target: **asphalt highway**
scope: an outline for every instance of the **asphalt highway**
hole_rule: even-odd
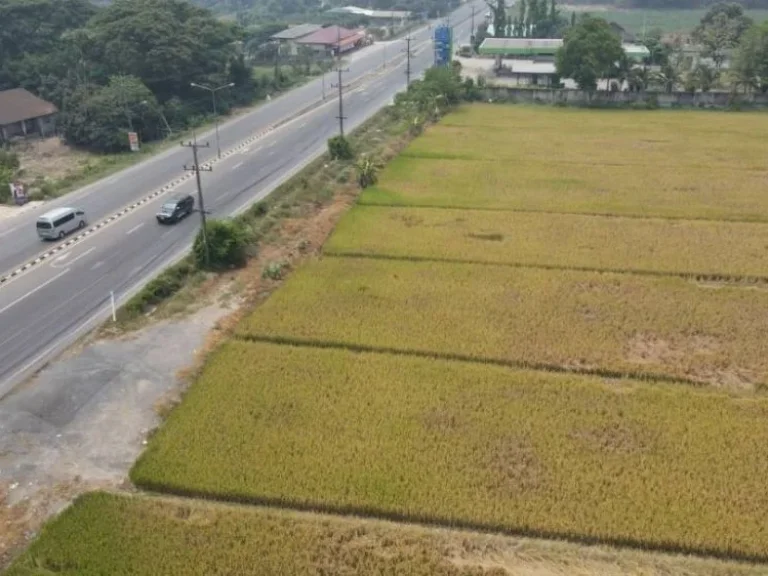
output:
[[[156,274],[187,252],[200,224],[196,213],[175,225],[159,226],[153,217],[168,196],[177,193],[196,193],[194,178],[188,178],[171,190],[131,210],[0,286],[0,397],[5,395],[43,364],[110,315],[112,293],[118,305],[128,299]],[[319,79],[277,98],[245,116],[234,119],[219,127],[223,158],[213,164],[213,171],[201,173],[206,209],[215,218],[237,214],[264,197],[325,150],[327,139],[338,132],[338,98],[330,98],[330,75],[326,78],[327,100],[320,100],[322,87]],[[93,224],[183,175],[182,165],[192,163],[190,150],[179,146],[47,205],[44,209],[15,219],[12,228],[0,231],[0,277],[52,246],[37,239],[34,222],[39,213],[57,205],[74,205],[84,208]],[[343,83],[351,85],[344,96],[345,129],[352,130],[388,103],[405,87],[405,41],[370,46],[349,58]],[[411,66],[414,79],[434,61],[430,29],[425,27],[413,34]],[[466,4],[450,16],[456,44],[468,41],[470,34],[470,4]],[[201,164],[216,157],[215,137],[210,133],[199,135],[198,142],[209,141],[211,148],[199,150]],[[318,106],[270,130],[271,126],[319,101]],[[259,133],[263,134],[244,146],[240,143]]]

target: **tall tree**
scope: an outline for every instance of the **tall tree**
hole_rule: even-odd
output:
[[[505,0],[496,0],[495,5],[489,2],[488,5],[491,11],[494,30],[494,38],[502,38],[506,37],[508,23]]]
[[[757,90],[764,93],[768,90],[768,22],[764,22],[758,25],[754,25],[744,34],[736,52],[734,60],[729,71],[735,87],[741,88],[746,92],[750,90]]]
[[[110,78],[108,84],[89,93],[81,89],[73,94],[68,107],[61,115],[60,125],[68,143],[104,152],[114,152],[128,149],[127,132],[136,131],[142,140],[150,139],[155,131],[160,131],[158,119],[152,117],[152,112],[157,109],[154,97],[147,87],[137,77],[125,76],[115,76]]]
[[[602,78],[608,78],[616,65],[620,62],[624,53],[619,38],[604,19],[585,16],[572,28],[566,32],[563,46],[558,50],[556,58],[557,75],[563,78],[572,78],[581,89],[592,91],[596,89],[598,80]]]
[[[712,58],[716,67],[720,68],[727,55],[728,51],[736,48],[743,34],[748,30],[752,23],[751,19],[744,15],[743,8],[740,4],[720,2],[711,7],[694,30],[692,36],[693,40],[704,48],[703,55]]]
[[[62,61],[62,38],[69,30],[83,26],[96,13],[96,8],[87,0],[0,0],[0,90],[21,86],[36,92],[44,76],[69,69],[69,64]]]
[[[127,74],[140,78],[161,101],[190,93],[190,82],[204,82],[212,75],[224,76],[229,59],[233,53],[232,42],[237,38],[233,26],[217,20],[207,11],[180,0],[116,0],[92,19],[88,26],[97,48],[103,56],[103,62],[111,75]]]

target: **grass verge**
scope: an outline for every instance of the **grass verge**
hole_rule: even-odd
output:
[[[738,287],[703,287],[680,278],[503,267],[467,264],[325,257],[298,270],[279,291],[247,317],[239,329],[241,335],[252,338],[381,349],[557,370],[574,370],[603,375],[685,379],[749,392],[764,386],[768,372],[768,357],[764,352],[765,333],[764,310],[768,308],[768,291]]]
[[[340,351],[236,342],[225,344],[210,360],[203,374],[137,462],[130,476],[139,486],[149,489],[253,503],[266,503],[547,536],[749,558],[765,558],[768,542],[764,519],[768,511],[768,495],[762,488],[768,465],[759,455],[768,439],[768,401],[644,384],[514,370],[493,366]]]
[[[383,256],[505,264],[674,274],[707,277],[732,277],[735,281],[751,277],[768,278],[765,249],[768,244],[768,225],[753,223],[644,219],[579,215],[419,208],[385,207],[358,205],[343,218],[324,250],[330,254]]]
[[[417,526],[400,526],[385,522],[222,505],[169,498],[126,497],[102,493],[86,495],[45,528],[41,536],[8,572],[8,576],[33,576],[54,573],[89,575],[100,574],[142,576],[208,575],[221,572],[255,576],[281,574],[300,576],[331,574],[339,575],[492,576],[523,573],[532,576],[546,576],[554,574],[663,576],[669,574],[706,574],[710,576],[756,576],[765,572],[762,566],[594,546],[586,548],[567,543],[486,535],[462,531],[433,530]]]

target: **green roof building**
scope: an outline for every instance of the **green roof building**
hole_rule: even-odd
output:
[[[554,57],[557,51],[563,44],[563,39],[508,38],[486,38],[479,47],[478,52],[481,56],[487,56],[529,58]],[[639,44],[630,44],[626,43],[622,45],[629,59],[634,62],[642,62],[644,58],[650,57],[650,53],[646,46]]]

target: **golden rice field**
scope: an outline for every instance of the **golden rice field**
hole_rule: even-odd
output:
[[[768,115],[759,112],[730,114],[707,111],[648,111],[592,110],[572,108],[544,108],[536,106],[501,106],[476,104],[462,107],[444,118],[409,146],[403,156],[480,159],[496,161],[500,170],[514,173],[515,164],[508,161],[547,160],[556,163],[578,163],[586,166],[619,165],[646,165],[652,168],[675,169],[682,167],[717,167],[741,170],[766,170],[766,144],[764,135],[768,127]]]
[[[758,558],[768,557],[768,494],[764,485],[768,469],[768,400],[698,392],[690,388],[518,370],[489,365],[259,343],[229,342],[210,359],[202,375],[133,468],[132,479],[141,487],[248,502],[265,502],[514,531]]]
[[[7,572],[7,576],[96,576],[206,576],[227,574],[247,576],[360,576],[505,576],[509,574],[578,574],[594,576],[663,576],[674,574],[717,576],[764,576],[764,570],[757,564],[593,546],[581,547],[576,544],[399,525],[379,521],[206,503],[184,500],[93,493],[80,498],[59,517],[46,526],[41,535]]]
[[[42,535],[5,575],[10,576],[76,575],[81,576],[203,576],[222,575],[273,576],[277,575],[306,576],[322,574],[380,574],[428,576],[477,576],[471,565],[460,568],[441,555],[440,541],[420,534],[403,536],[395,531],[355,526],[347,522],[303,518],[276,511],[250,510],[188,502],[118,496],[104,493],[93,493],[83,497],[45,528]]]
[[[764,385],[768,377],[768,290],[725,286],[703,287],[680,278],[458,264],[347,258],[324,258],[297,271],[279,291],[247,317],[240,329],[241,335],[259,338],[339,344],[487,360],[534,366],[570,367],[601,373],[647,374],[690,379],[747,391]]]
[[[366,190],[326,245],[324,258],[306,263],[238,326],[235,336],[213,353],[182,402],[153,437],[130,473],[137,487],[185,496],[365,515],[459,527],[768,561],[768,397],[768,285],[753,279],[768,277],[768,115],[670,111],[639,112],[477,105],[463,107],[430,129],[382,172],[377,186]],[[416,535],[414,527],[363,528],[354,520],[169,499],[94,494],[83,498],[54,521],[11,569],[10,575],[380,574],[474,576],[482,574],[617,574],[624,570],[583,568],[584,549],[557,565],[534,571],[530,560],[511,566],[512,552],[469,543],[488,535],[463,536],[457,548],[455,531]],[[747,565],[697,568],[658,564],[637,574],[747,574]]]
[[[343,218],[324,248],[326,254],[385,256],[403,258],[440,259],[487,263],[698,275],[704,276],[757,277],[768,278],[768,225],[754,223],[625,218],[578,215],[397,207],[357,206]]]
[[[768,196],[765,192],[768,181],[768,171],[742,170],[735,168],[699,168],[688,170],[672,164],[666,168],[645,164],[631,166],[567,163],[557,158],[539,157],[518,162],[506,161],[502,164],[497,160],[429,159],[400,156],[383,172],[377,186],[364,191],[359,202],[363,204],[405,206],[424,206],[553,212],[627,215],[655,217],[768,221]]]

